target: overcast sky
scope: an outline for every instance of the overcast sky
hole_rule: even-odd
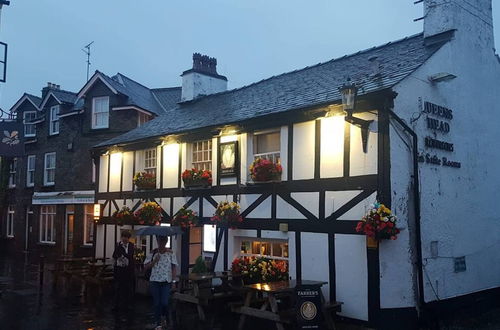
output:
[[[218,72],[229,77],[229,88],[239,87],[281,73],[301,68],[417,33],[422,32],[422,22],[412,22],[423,14],[422,4],[414,5],[414,0],[299,0],[151,0],[145,1],[117,0],[11,0],[11,5],[2,9],[0,40],[9,43],[8,82],[0,86],[0,107],[8,111],[24,91],[37,95],[47,82],[60,84],[61,88],[77,92],[86,81],[86,57],[81,48],[92,40],[91,74],[97,69],[109,75],[120,72],[149,87],[180,86],[180,73],[192,66],[192,52],[200,52],[218,58]],[[500,8],[494,7],[495,20],[500,21]],[[495,24],[496,44],[500,42],[500,30]]]

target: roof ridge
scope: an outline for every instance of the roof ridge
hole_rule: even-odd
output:
[[[24,94],[28,96],[34,97],[40,99],[42,98],[39,96],[37,96],[33,94],[25,92]]]
[[[150,90],[152,89],[148,87],[129,77],[119,72],[118,71],[116,75],[119,75],[128,80],[149,90]]]
[[[182,86],[178,86],[176,87],[165,87],[153,88],[149,89],[152,91],[156,91],[171,90],[182,89]]]
[[[180,104],[191,104],[203,99],[206,99],[212,97],[237,91],[248,88],[255,85],[262,83],[271,79],[310,69],[323,65],[352,57],[361,54],[379,49],[405,41],[409,39],[415,38],[419,36],[423,36],[424,32],[422,32],[408,36],[383,44],[369,48],[353,53],[334,58],[330,60],[301,68],[291,71],[286,72],[268,77],[244,86],[216,93],[201,96],[189,101],[180,102]]]

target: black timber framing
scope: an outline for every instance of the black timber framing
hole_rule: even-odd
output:
[[[294,129],[294,125],[289,123],[288,128],[288,134],[287,155],[287,180],[292,182],[293,178],[293,145]]]

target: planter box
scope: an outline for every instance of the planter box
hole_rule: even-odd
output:
[[[212,185],[204,182],[188,183],[185,183],[184,181],[184,188],[187,190],[194,190],[205,189],[209,189],[213,186]]]

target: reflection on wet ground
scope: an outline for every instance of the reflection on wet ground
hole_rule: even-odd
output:
[[[151,322],[150,302],[148,297],[139,296],[135,298],[133,311],[118,315],[112,311],[113,302],[111,293],[101,297],[91,294],[85,297],[82,292],[82,287],[78,282],[68,283],[63,282],[53,289],[49,272],[45,270],[44,283],[40,290],[39,283],[39,266],[26,260],[9,260],[0,257],[0,329],[51,329],[146,329]]]

